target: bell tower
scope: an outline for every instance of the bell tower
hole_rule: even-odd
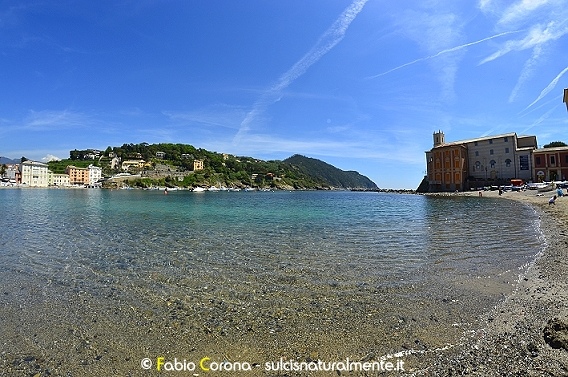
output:
[[[436,147],[445,144],[445,136],[443,132],[439,130],[439,131],[434,133],[433,136],[434,147]]]

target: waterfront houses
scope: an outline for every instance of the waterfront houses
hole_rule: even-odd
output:
[[[489,185],[509,185],[511,179],[533,180],[532,153],[537,147],[536,136],[519,136],[515,133],[511,133],[452,142],[446,142],[444,132],[438,131],[433,134],[434,145],[430,151],[426,151],[427,171],[427,178],[430,192],[449,191],[461,191]]]
[[[20,163],[21,180],[21,184],[30,186],[31,187],[49,187],[49,172],[47,164],[35,161],[28,160]]]

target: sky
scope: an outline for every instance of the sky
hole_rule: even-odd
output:
[[[568,142],[568,113],[562,101],[563,88],[568,87],[568,7],[565,0],[421,0],[411,1],[371,0],[224,0],[0,1],[0,156],[45,160],[52,157],[69,158],[69,150],[120,146],[126,143],[182,143],[218,152],[278,161],[297,153],[322,160],[344,170],[357,170],[383,188],[417,188],[426,171],[425,151],[432,148],[432,133],[442,129],[448,142],[513,132],[519,135],[536,135],[539,146],[558,140]]]

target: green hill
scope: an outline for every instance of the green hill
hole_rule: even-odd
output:
[[[157,144],[139,143],[141,144],[124,144],[119,147],[108,147],[105,151],[97,150],[70,150],[70,159],[48,163],[52,172],[63,172],[68,164],[83,167],[93,164],[102,168],[104,176],[109,177],[123,172],[120,162],[130,160],[142,161],[143,167],[129,168],[127,172],[138,175],[130,179],[124,178],[126,184],[139,187],[164,186],[194,187],[199,186],[252,187],[280,189],[377,189],[376,185],[367,178],[354,171],[342,171],[322,161],[297,155],[291,157],[283,161],[277,160],[264,161],[250,157],[238,156],[214,152],[184,144],[161,143]],[[203,161],[203,169],[193,171],[195,160]],[[111,165],[112,159],[119,160],[119,165]]]
[[[362,175],[355,171],[344,171],[320,160],[299,155],[295,155],[283,161],[283,162],[297,167],[301,169],[301,171],[313,179],[320,181],[332,187],[347,189],[378,189],[375,183],[365,176]]]

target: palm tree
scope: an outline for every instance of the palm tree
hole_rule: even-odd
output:
[[[7,168],[8,168],[6,164],[2,164],[0,167],[0,177],[3,177],[5,175]]]

